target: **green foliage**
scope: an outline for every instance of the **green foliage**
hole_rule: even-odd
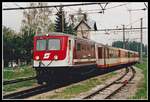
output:
[[[64,32],[66,32],[67,28],[66,29],[67,25],[65,18],[64,12],[62,8],[63,7],[60,7],[59,12],[58,11],[57,16],[55,22],[55,31],[58,32],[63,32],[62,29],[62,17],[63,15],[63,20],[64,28]]]
[[[144,58],[143,61],[143,63],[134,65],[138,68],[142,69],[143,75],[144,73],[144,78],[141,82],[139,86],[138,90],[135,96],[131,97],[133,99],[146,99],[147,97],[147,90],[148,92],[147,85],[147,70],[148,72],[147,67],[148,69],[147,64],[147,58]]]
[[[63,9],[60,7],[60,9],[58,13],[57,12],[57,16],[55,22],[55,31],[57,32],[61,32],[69,34],[71,34],[75,35],[75,30],[74,32],[73,25],[72,24],[68,24],[68,22],[66,22],[66,21]],[[63,21],[64,27],[64,31],[62,31],[62,14],[63,16]]]
[[[52,95],[46,96],[47,99],[58,99],[56,98],[60,99],[64,99],[76,97],[78,94],[89,91],[90,90],[94,87],[96,87],[96,86],[101,84],[102,83],[107,79],[112,77],[112,76],[117,74],[114,72],[107,74],[102,77],[98,78],[99,77],[92,78],[83,82],[82,82],[78,84],[72,85],[66,88],[60,92],[57,93]],[[38,97],[41,98],[42,100],[42,97]]]
[[[19,58],[20,59],[23,60],[27,60],[27,64],[29,61],[30,63],[32,58],[32,54],[31,52],[33,48],[33,39],[34,35],[33,31],[29,30],[31,31],[24,30],[22,34],[22,36],[21,36],[18,34],[17,34],[12,30],[10,28],[4,27],[3,30],[3,42],[4,46],[3,44],[4,51],[3,49],[4,59],[4,65],[5,67],[8,66],[8,62],[12,61],[13,60],[17,62]]]
[[[140,52],[140,45],[141,43],[140,42],[132,41],[131,42],[127,42],[126,45],[126,49],[134,51]],[[123,48],[123,42],[121,41],[116,41],[112,43],[113,48],[114,47]],[[144,54],[146,57],[147,53],[147,45],[144,46],[144,44],[142,44],[142,48],[144,53],[146,54]]]
[[[32,56],[32,52],[31,52],[33,49],[33,38],[35,34],[31,32],[34,32],[32,31],[28,32],[24,32],[24,34],[22,36],[23,39],[22,39],[24,43],[22,43],[22,55],[23,53],[22,59],[26,59],[28,64],[30,61],[31,63]]]
[[[73,25],[71,23],[68,27],[68,32],[67,33],[72,35],[76,35],[74,28],[73,30]]]
[[[39,8],[37,9],[30,9],[23,11],[23,15],[24,19],[22,21],[22,25],[23,23],[22,29],[26,29],[28,30],[30,29],[34,31],[34,32],[38,31],[39,32],[49,32],[54,30],[54,28],[53,24],[51,20],[52,9],[48,8]],[[40,3],[36,2],[31,2],[30,5],[30,7],[39,6],[48,6],[48,3],[46,2],[38,2]]]
[[[113,48],[114,47],[123,48],[123,42],[121,41],[116,41],[112,43]]]
[[[15,68],[17,69],[7,68],[9,67],[5,68],[4,67],[3,74],[3,80],[12,80],[21,78],[25,77],[29,77],[37,75],[36,74],[35,70],[30,66],[23,66],[21,67],[17,68],[19,69]],[[4,85],[3,87],[3,91],[5,92],[16,91],[20,88],[26,87],[30,87],[34,84],[37,83],[36,80],[28,80],[30,81],[26,81],[12,84]]]
[[[35,81],[37,80],[28,80],[30,81],[18,82],[20,83],[9,84],[4,86],[3,89],[4,92],[16,91],[20,88],[26,87],[30,87],[37,82]]]
[[[17,69],[12,70],[8,70],[6,67],[3,71],[3,79],[6,80],[19,79],[17,78],[26,77],[35,76],[35,74],[36,74],[34,69],[28,66],[23,66],[25,67],[21,67]],[[10,69],[10,68],[9,67],[9,69]],[[12,68],[11,67],[11,69],[12,69]]]
[[[14,50],[17,46],[14,44],[12,43],[17,39],[18,39],[15,35],[16,33],[12,30],[11,29],[4,26],[3,29],[3,54],[4,62],[7,62],[3,64],[5,65],[3,66],[8,66],[8,61],[13,60],[14,56],[14,54],[15,50]]]

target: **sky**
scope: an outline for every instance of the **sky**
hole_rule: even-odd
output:
[[[105,29],[116,28],[118,25],[118,28],[122,28],[123,23],[125,26],[126,27],[130,28],[132,22],[133,22],[132,27],[140,27],[140,18],[143,18],[143,27],[148,27],[148,10],[142,11],[144,10],[130,11],[128,10],[133,10],[146,8],[146,5],[145,7],[144,2],[110,2],[106,7],[104,14],[96,13],[88,13],[88,18],[92,20],[96,21],[98,30],[99,29]],[[2,10],[2,25],[9,27],[17,32],[20,32],[21,22],[23,18],[23,10],[13,10],[7,11]],[[123,38],[122,32],[107,31],[105,32],[99,31],[97,32],[93,31],[91,35],[91,39],[101,43],[111,45],[112,42],[115,41],[120,40],[121,42]],[[90,5],[88,6],[82,6],[66,7],[65,6],[64,11],[66,11],[66,16],[68,19],[68,15],[74,13],[80,8],[84,11],[91,12],[96,12],[100,11],[101,8],[100,5]],[[3,2],[2,4],[2,8],[6,8],[25,7],[29,6],[29,3],[27,2],[6,2],[8,3]],[[128,39],[130,41],[136,41],[140,42],[140,32],[138,31],[131,31],[125,33],[126,39]],[[82,2],[64,2],[66,3],[60,2],[49,2],[48,5],[70,4],[79,3],[84,3]],[[144,44],[148,44],[148,32],[147,30],[143,30],[143,42]],[[55,13],[58,11],[54,8],[52,8],[52,11]],[[51,16],[53,17],[51,18],[54,22],[55,19],[55,16]],[[117,7],[114,6],[123,5],[121,4],[125,4],[125,5]],[[105,34],[107,32],[110,34]],[[148,5],[147,1],[146,4]],[[101,5],[104,6],[106,5]],[[110,8],[113,7],[115,8]]]

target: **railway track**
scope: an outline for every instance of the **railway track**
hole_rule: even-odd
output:
[[[83,99],[108,99],[116,93],[123,87],[131,81],[134,77],[136,72],[135,71],[132,66],[131,68],[130,66],[130,70],[129,68],[126,68],[126,72],[120,77],[117,79],[113,81],[107,85],[97,90],[82,98]]]
[[[84,77],[83,79],[82,77],[80,78],[75,77],[71,80],[66,80],[58,84],[57,83],[53,83],[55,84],[51,86],[45,86],[47,85],[41,86],[40,86],[32,88],[25,90],[24,90],[17,92],[9,94],[4,95],[3,98],[4,99],[21,99],[29,97],[40,94],[46,92],[56,89],[70,85],[74,83],[81,82],[79,81],[85,80],[89,78],[100,75],[107,73],[109,72],[105,71],[104,72],[100,74],[94,73],[96,74],[93,73],[92,77],[91,74],[90,73],[90,77],[88,74],[86,78]],[[9,82],[12,83],[14,82]]]
[[[33,77],[23,78],[12,80],[4,81],[3,84],[4,85],[16,83],[20,82],[25,81],[36,79],[36,76]]]
[[[38,86],[28,89],[14,93],[8,94],[3,96],[3,99],[19,99],[24,98],[35,95],[42,92],[46,92],[44,91],[47,90],[49,87],[46,85],[40,85],[42,86]]]
[[[76,79],[68,81],[70,82],[65,81],[67,82],[63,81],[65,82],[59,84],[55,84],[51,86],[44,85],[35,87],[33,88],[28,89],[13,93],[9,94],[3,96],[3,99],[21,99],[33,96],[39,94],[50,91],[56,89],[67,86],[68,85],[79,82],[83,80],[86,80],[82,78],[80,79]],[[127,73],[124,74],[124,75],[119,78],[118,79],[118,80],[125,76]],[[128,70],[130,69],[126,69],[126,72],[130,71]],[[88,77],[86,79],[90,78],[90,76],[86,76]],[[104,74],[104,73],[100,73],[103,74]],[[108,72],[104,72],[106,73]],[[96,75],[97,77],[97,74]]]

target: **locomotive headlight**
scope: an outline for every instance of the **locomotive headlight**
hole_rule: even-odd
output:
[[[58,56],[56,54],[54,57],[54,60],[58,60]]]
[[[39,60],[39,56],[36,56],[35,59],[38,60]]]

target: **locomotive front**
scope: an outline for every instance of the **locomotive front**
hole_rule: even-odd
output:
[[[54,35],[50,35],[46,34],[48,35],[41,35],[43,36],[38,35],[34,37],[34,52],[33,56],[34,62],[33,67],[37,68],[42,67],[54,67],[54,66],[56,67],[62,65],[60,66],[64,65],[65,66],[67,64],[65,60],[66,56],[67,45],[67,41],[68,37],[67,36],[63,36],[57,35],[59,36]]]
[[[67,59],[67,50],[68,36],[53,34],[48,34],[46,35],[36,35],[34,38],[34,47],[33,60],[34,60],[33,64],[33,68],[35,68],[37,78],[37,82],[40,84],[44,84],[42,83],[45,82],[49,84],[53,83],[54,79],[55,81],[58,75],[63,68],[61,67],[64,67],[68,65]]]

